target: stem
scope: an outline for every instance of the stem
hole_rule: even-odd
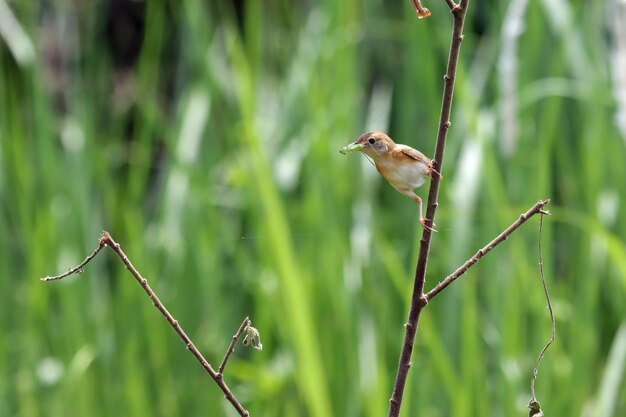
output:
[[[444,289],[467,271],[472,266],[480,260],[484,256],[509,237],[513,232],[534,215],[540,213],[543,215],[548,213],[542,209],[551,201],[548,199],[546,200],[540,200],[527,211],[524,213],[513,223],[499,235],[480,250],[456,270],[439,283],[425,295],[427,302],[431,300]]]
[[[538,242],[539,262],[539,267],[540,277],[545,295],[551,321],[551,337],[541,351],[534,368],[530,386],[531,390],[531,397],[530,404],[537,403],[535,393],[535,382],[537,377],[540,364],[547,350],[554,341],[556,337],[555,320],[551,302],[547,286],[544,275],[543,265],[542,246],[541,242],[543,225],[543,212],[540,221]]]
[[[40,279],[42,281],[46,282],[55,280],[59,280],[76,273],[81,274],[83,273],[83,269],[85,265],[91,261],[105,246],[100,242],[99,246],[97,247],[91,255],[87,256],[83,262],[77,266],[69,269],[66,273],[55,276],[47,276]]]
[[[237,400],[223,380],[222,375],[217,373],[199,351],[187,335],[174,317],[168,311],[148,284],[147,280],[137,271],[123,251],[118,243],[113,240],[109,233],[105,231],[101,235],[98,248],[79,265],[65,273],[57,276],[48,276],[41,279],[43,281],[59,280],[74,273],[81,273],[85,265],[90,261],[106,246],[110,247],[118,256],[129,271],[144,290],[155,306],[168,322],[181,339],[187,348],[198,361],[220,388],[223,392],[226,398],[233,406],[242,417],[249,417],[249,414]],[[225,360],[231,354],[227,353]]]
[[[392,395],[390,400],[389,417],[395,417],[399,415],[409,369],[411,365],[411,359],[420,313],[428,301],[423,292],[425,281],[425,276],[436,209],[440,182],[440,175],[434,175],[431,180],[428,199],[426,218],[427,227],[423,228],[422,236],[416,268],[411,304],[401,353],[398,365],[397,373]],[[433,167],[438,173],[442,172],[446,139],[449,127],[455,77],[461,43],[463,38],[463,27],[469,0],[461,0],[459,6],[448,0],[454,20],[450,49],[447,68],[444,78],[444,88]]]
[[[250,317],[246,317],[242,323],[238,330],[232,338],[231,342],[219,367],[217,373],[220,378],[221,378],[225,367],[228,360],[235,348],[236,343],[241,334],[251,325]]]

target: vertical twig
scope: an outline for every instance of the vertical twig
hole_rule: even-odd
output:
[[[423,292],[424,288],[426,269],[437,203],[440,180],[440,175],[435,175],[431,180],[427,205],[426,220],[428,227],[424,227],[419,252],[415,275],[410,309],[407,322],[405,326],[405,334],[392,395],[390,399],[389,417],[397,417],[399,414],[409,369],[411,365],[411,357],[420,314],[423,308],[428,302]],[[453,16],[453,29],[447,68],[444,78],[444,88],[433,167],[437,172],[442,173],[443,162],[447,133],[450,126],[450,118],[456,71],[461,44],[463,37],[463,28],[469,0],[462,0],[457,4],[450,0],[446,0]]]
[[[47,276],[41,279],[43,281],[49,281],[58,280],[68,276],[74,273],[82,273],[84,266],[89,262],[106,246],[110,247],[118,256],[122,262],[146,293],[156,308],[161,313],[183,342],[187,348],[193,355],[216,383],[224,393],[225,397],[233,406],[242,417],[249,417],[248,411],[240,404],[224,381],[222,375],[217,373],[203,356],[187,335],[174,317],[168,311],[148,284],[147,280],[139,273],[122,250],[119,244],[114,241],[108,232],[104,231],[99,240],[99,245],[94,252],[85,259],[81,264],[65,273],[57,276]],[[230,353],[227,353],[225,360],[226,361]]]
[[[556,335],[555,326],[555,320],[548,290],[544,275],[542,251],[542,242],[543,217],[546,212],[542,212],[540,218],[538,244],[540,277],[545,295],[551,322],[551,337],[541,351],[537,360],[535,367],[534,367],[530,385],[531,391],[531,399],[528,406],[529,407],[531,416],[538,416],[541,411],[539,403],[536,399],[535,392],[535,382],[537,377],[540,364],[548,348],[555,340]]]

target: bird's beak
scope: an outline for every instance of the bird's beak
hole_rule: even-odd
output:
[[[356,151],[360,151],[365,147],[361,144],[355,142],[353,143],[348,145],[344,147],[339,150],[340,153],[346,155]]]

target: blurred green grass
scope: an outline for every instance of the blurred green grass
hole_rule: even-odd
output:
[[[341,157],[336,151],[363,131],[376,129],[432,155],[451,26],[445,2],[430,2],[433,18],[418,22],[408,2],[354,1],[297,4],[280,0],[244,3],[238,13],[230,2],[146,2],[144,42],[137,61],[130,66],[114,61],[105,33],[106,4],[69,6],[65,3],[8,2],[32,47],[19,55],[5,35],[0,51],[0,236],[0,416],[130,415],[134,416],[233,415],[227,403],[111,252],[102,253],[79,278],[43,285],[37,278],[67,270],[94,249],[101,229],[109,230],[212,364],[217,365],[235,330],[247,314],[261,332],[264,351],[253,353],[239,346],[227,369],[227,381],[253,416],[378,416],[386,414],[402,338],[420,233],[415,206],[382,181],[365,159]],[[472,1],[462,52],[434,241],[428,271],[428,288],[447,274],[540,198],[551,198],[553,215],[544,221],[544,263],[557,319],[557,343],[548,351],[537,380],[537,395],[548,415],[619,416],[626,414],[623,353],[626,283],[625,142],[615,126],[618,88],[611,76],[616,45],[608,16],[623,7],[614,2],[529,2],[512,60],[507,62],[503,26],[512,22],[505,3]],[[523,416],[529,396],[529,381],[536,356],[550,334],[550,325],[538,275],[537,220],[533,220],[434,301],[422,317],[402,416]],[[514,122],[518,138],[511,147],[503,137]],[[512,119],[501,110],[512,101],[519,106]]]

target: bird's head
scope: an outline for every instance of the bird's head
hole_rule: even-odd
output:
[[[367,155],[373,158],[386,153],[392,149],[395,145],[392,139],[384,133],[380,132],[369,132],[362,135],[354,142],[339,150],[340,153],[347,154],[357,151],[361,151]]]

